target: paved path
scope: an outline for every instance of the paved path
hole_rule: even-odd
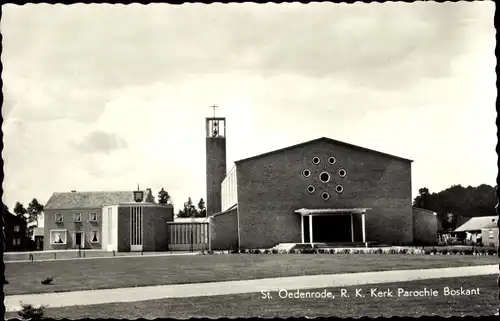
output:
[[[499,274],[499,265],[476,266],[411,270],[401,270],[355,273],[271,278],[251,280],[169,285],[127,288],[94,290],[53,293],[5,296],[5,303],[6,311],[10,312],[20,310],[20,302],[32,304],[36,306],[45,305],[52,307],[59,307],[81,305],[89,305],[119,302],[132,302],[157,299],[222,295],[249,293],[259,293],[263,290],[272,291],[283,289],[293,290],[298,289],[310,289],[351,286],[369,284],[411,281],[428,279],[462,277]]]
[[[198,252],[178,252],[156,253],[146,253],[142,255],[138,254],[125,255],[109,256],[84,257],[80,257],[53,259],[34,259],[34,261],[26,260],[10,260],[4,261],[5,264],[12,263],[22,263],[41,262],[56,261],[79,260],[105,259],[128,258],[135,258],[152,257],[175,256],[184,256],[197,255],[201,255],[201,252],[197,251]]]

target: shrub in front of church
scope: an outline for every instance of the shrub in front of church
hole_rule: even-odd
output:
[[[44,310],[46,306],[43,305],[37,308],[30,304],[21,304],[21,308],[22,308],[19,312],[18,310],[18,315],[24,320],[31,320],[33,321],[38,320],[42,320],[44,315]]]

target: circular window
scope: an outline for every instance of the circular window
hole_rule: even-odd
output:
[[[312,164],[318,165],[321,161],[319,157],[313,157],[312,162],[314,163]]]
[[[337,185],[335,189],[338,194],[339,192],[339,194],[343,192],[343,186],[341,185]]]
[[[321,198],[324,200],[328,200],[330,197],[329,193],[328,192],[324,192],[321,194]]]
[[[319,176],[321,182],[326,183],[330,180],[330,174],[326,172],[322,172]]]
[[[328,159],[328,163],[331,164],[335,164],[336,162],[336,161],[335,157],[329,157]]]
[[[345,169],[340,169],[338,172],[339,176],[341,177],[345,177],[347,173]]]
[[[309,185],[307,188],[308,193],[312,194],[313,193],[315,192],[315,187],[313,185]]]
[[[306,169],[302,171],[302,173],[304,177],[310,177],[311,173],[310,170]]]

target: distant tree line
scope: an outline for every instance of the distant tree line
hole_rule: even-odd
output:
[[[433,211],[437,213],[438,218],[444,229],[456,229],[464,217],[493,216],[497,214],[495,208],[497,201],[496,188],[487,184],[483,184],[476,187],[468,186],[467,188],[460,185],[454,185],[438,193],[431,193],[427,187],[419,189],[419,195],[413,200],[413,206]]]
[[[190,196],[187,201],[183,204],[183,208],[178,210],[177,217],[183,218],[194,217],[206,217],[207,214],[206,209],[205,201],[201,198],[196,207],[194,204]],[[162,188],[158,194],[158,204],[172,204],[172,200],[168,192]]]

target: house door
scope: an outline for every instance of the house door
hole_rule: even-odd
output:
[[[83,232],[75,232],[75,248],[84,248],[84,236]]]
[[[143,251],[143,212],[142,207],[130,207],[130,234],[131,246],[130,251]]]

